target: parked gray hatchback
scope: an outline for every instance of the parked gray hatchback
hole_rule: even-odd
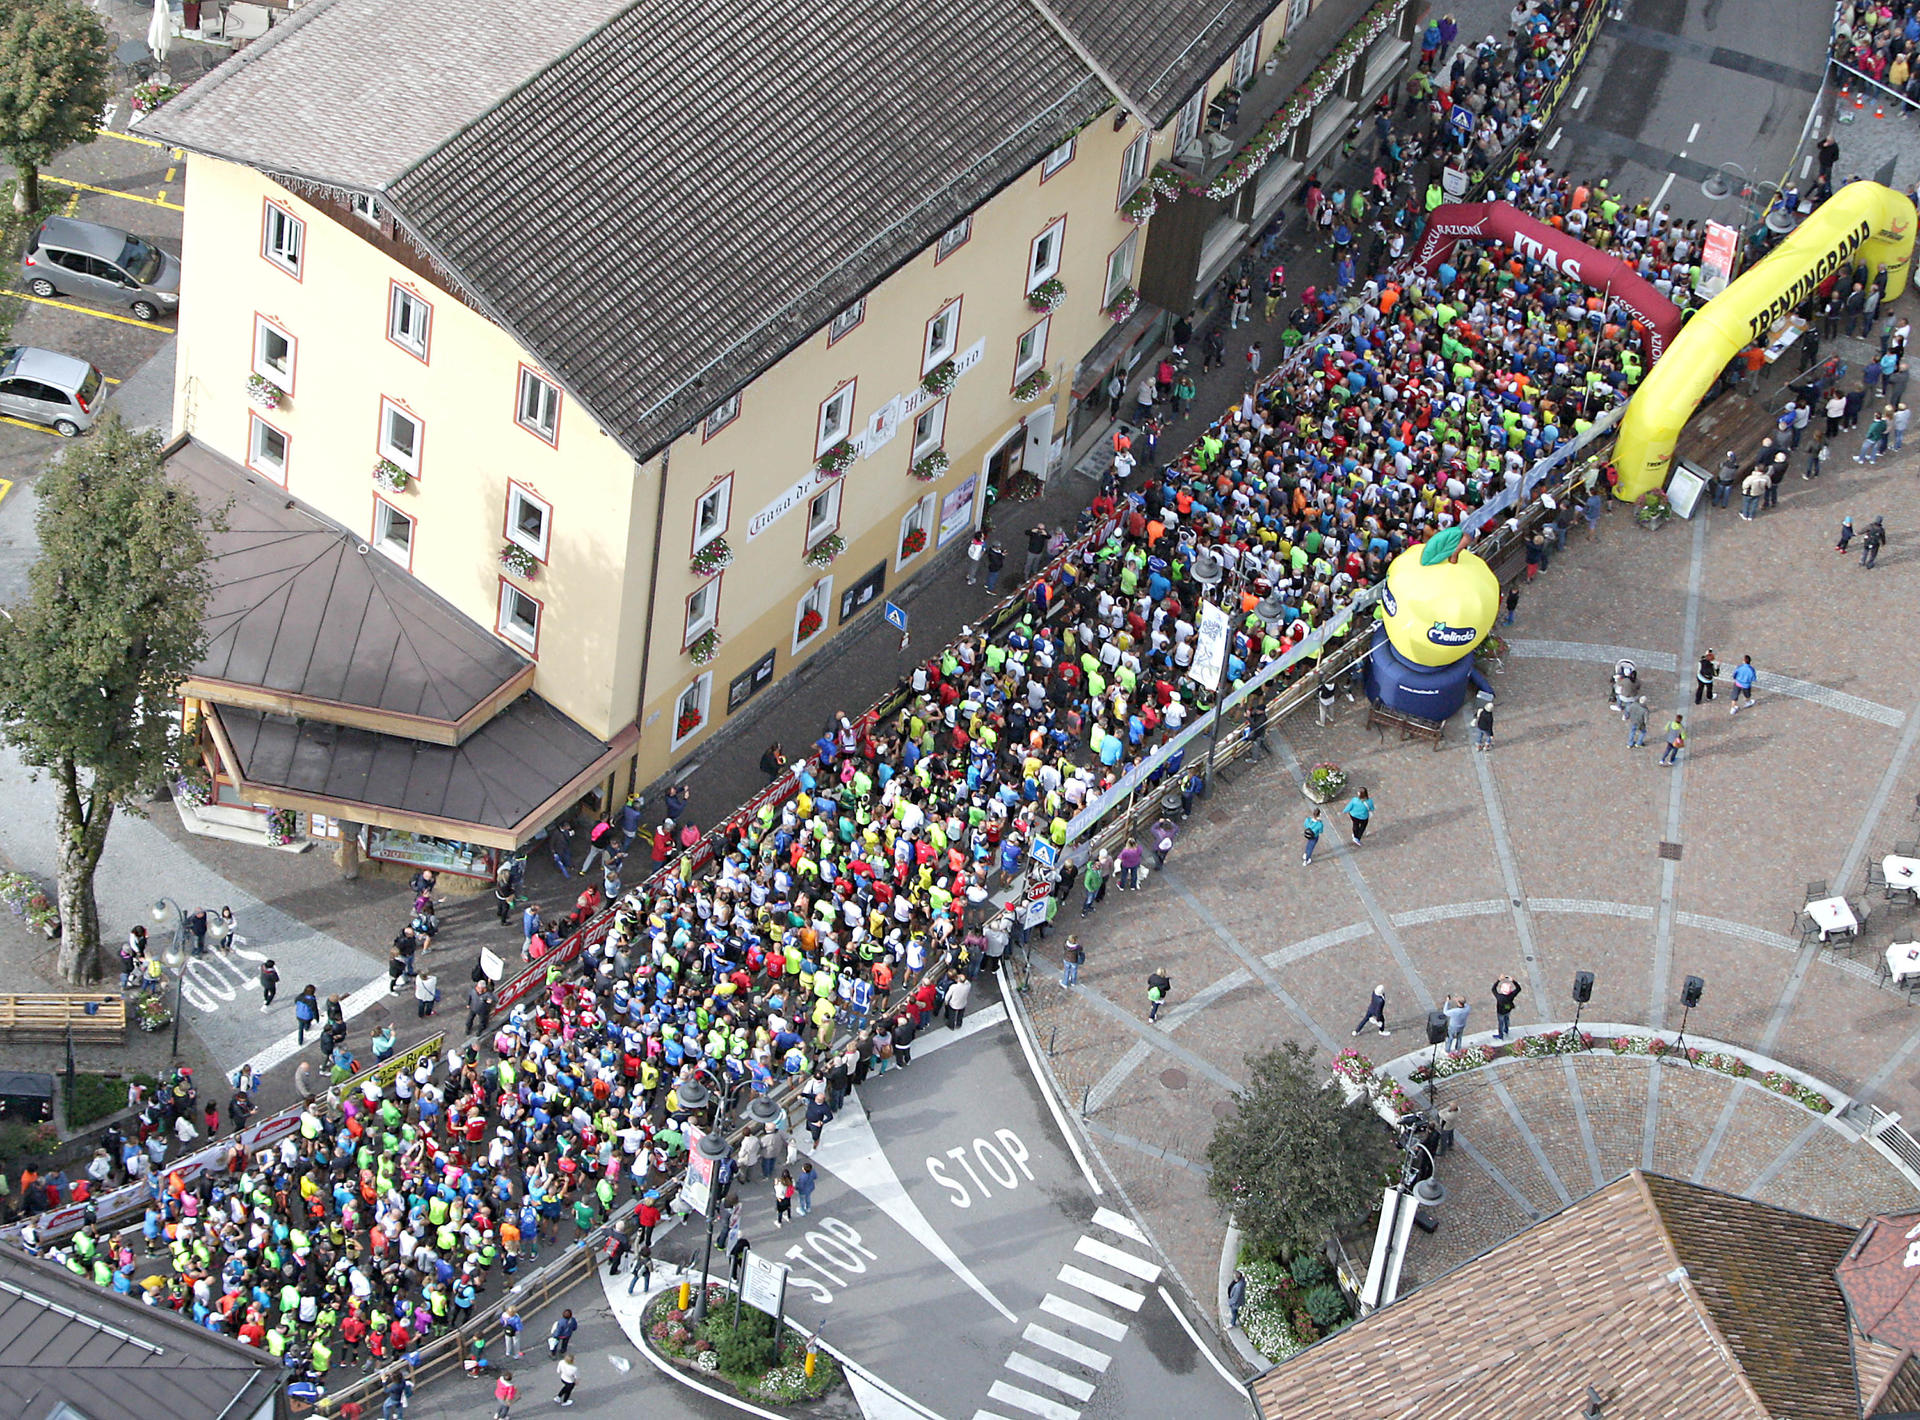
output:
[[[177,308],[181,267],[175,256],[128,232],[100,224],[65,218],[49,218],[41,224],[27,245],[21,266],[30,293],[43,298],[64,294],[127,308],[141,320],[152,320]]]
[[[42,349],[22,346],[0,348],[0,414],[52,428],[62,436],[71,438],[93,425],[101,407],[104,383],[103,374],[86,360]]]

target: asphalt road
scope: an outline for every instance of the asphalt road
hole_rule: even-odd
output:
[[[1832,7],[1821,4],[1780,4],[1773,0],[1624,0],[1624,19],[1605,21],[1557,124],[1547,130],[1543,152],[1550,166],[1588,180],[1603,178],[1634,202],[1648,196],[1669,203],[1676,218],[1740,221],[1738,197],[1713,202],[1699,186],[1721,164],[1734,161],[1755,178],[1778,182],[1787,172],[1800,173],[1794,157],[1819,84]]]

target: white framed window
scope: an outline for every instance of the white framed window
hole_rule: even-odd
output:
[[[673,714],[672,747],[677,748],[705,727],[709,718],[712,673],[708,672],[698,678],[682,692],[676,701]]]
[[[852,428],[856,383],[849,383],[834,392],[819,406],[816,448],[816,457],[849,436]]]
[[[913,424],[911,447],[911,461],[916,463],[925,456],[941,446],[944,436],[947,401],[943,399],[931,403],[917,413]]]
[[[827,575],[812,585],[796,605],[792,649],[796,654],[801,647],[815,639],[826,629],[832,606],[833,577]]]
[[[837,531],[839,525],[842,482],[836,479],[814,494],[807,505],[806,546],[809,551],[827,536]]]
[[[695,508],[692,547],[695,554],[725,531],[729,521],[732,475],[728,477],[699,497]]]
[[[1197,139],[1207,100],[1206,90],[1204,85],[1180,108],[1176,121],[1174,147],[1176,153],[1182,152]]]
[[[1077,138],[1069,137],[1065,142],[1046,155],[1041,166],[1041,177],[1043,182],[1072,161],[1076,151]]]
[[[384,554],[402,566],[410,568],[415,532],[415,519],[376,495],[373,528],[373,545]]]
[[[709,439],[739,417],[742,400],[741,392],[737,391],[712,410],[706,418],[703,427],[703,439]]]
[[[968,216],[941,235],[936,245],[936,263],[945,259],[962,246],[971,238],[971,217]]]
[[[383,397],[381,401],[378,448],[381,457],[390,461],[414,475],[419,475],[424,431],[422,421],[393,400]]]
[[[1262,28],[1256,25],[1255,30],[1244,40],[1235,53],[1232,66],[1232,82],[1235,88],[1244,91],[1252,77],[1259,62]]]
[[[961,300],[955,299],[927,322],[925,330],[922,371],[923,375],[954,355],[957,345]]]
[[[861,324],[864,320],[865,308],[865,301],[863,297],[841,312],[834,318],[829,327],[829,344],[836,342]]]
[[[549,503],[518,483],[509,482],[506,511],[505,537],[544,562],[548,559],[552,527],[552,509]]]
[[[1042,318],[1037,324],[1021,334],[1016,344],[1016,357],[1014,373],[1015,384],[1043,366],[1045,360],[1050,318]]]
[[[929,493],[916,502],[903,517],[900,524],[895,566],[896,570],[927,550],[932,544],[937,494]]]
[[[1289,5],[1287,21],[1287,30],[1289,34],[1302,22],[1306,19],[1310,11],[1312,0],[1289,0]]]
[[[1110,255],[1108,260],[1103,300],[1103,305],[1110,305],[1119,295],[1121,291],[1131,284],[1139,240],[1139,231],[1137,227]]]
[[[540,601],[519,587],[501,578],[500,583],[497,628],[500,635],[530,653],[537,652],[542,606]]]
[[[428,357],[432,309],[428,302],[396,282],[391,286],[388,333],[389,339],[424,362]]]
[[[1131,142],[1123,153],[1122,160],[1119,191],[1116,203],[1123,201],[1138,189],[1146,176],[1151,145],[1151,132],[1142,132]]]
[[[293,390],[296,342],[290,334],[272,322],[256,315],[252,369],[254,373],[290,394]]]
[[[686,599],[683,641],[683,648],[715,626],[721,579],[716,577],[696,588]]]
[[[247,465],[250,469],[263,474],[284,486],[286,482],[290,448],[289,438],[284,432],[268,423],[257,414],[250,414],[250,427]]]
[[[1031,244],[1026,290],[1030,292],[1037,286],[1057,275],[1061,264],[1064,239],[1065,219],[1061,218],[1050,225],[1035,238]]]
[[[383,210],[377,198],[369,194],[356,194],[351,196],[351,206],[355,215],[370,224],[377,226],[382,223],[384,216]]]
[[[300,277],[302,269],[305,224],[286,209],[271,201],[265,201],[264,208],[262,253],[265,258],[288,273]]]
[[[560,392],[557,387],[524,365],[520,365],[515,419],[518,423],[550,444],[556,444],[560,405]]]

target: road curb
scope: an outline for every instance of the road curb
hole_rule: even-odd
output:
[[[1231,1311],[1228,1301],[1228,1287],[1236,1270],[1242,1232],[1236,1222],[1230,1221],[1223,1239],[1217,1282],[1217,1303],[1220,1332],[1233,1347],[1241,1360],[1255,1369],[1256,1374],[1263,1373],[1274,1365],[1255,1348],[1242,1330],[1228,1323]]]

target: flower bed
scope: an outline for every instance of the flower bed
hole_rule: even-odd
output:
[[[56,904],[27,874],[11,873],[0,874],[0,899],[15,915],[24,919],[30,927],[49,935],[58,922],[58,909]]]
[[[1351,1046],[1341,1051],[1334,1065],[1335,1076],[1352,1088],[1354,1099],[1364,1094],[1378,1105],[1385,1104],[1396,1116],[1414,1112],[1418,1107],[1391,1077],[1380,1073],[1369,1058]]]
[[[928,482],[937,480],[950,466],[950,459],[943,449],[935,449],[913,464],[910,470],[911,476],[919,481]]]
[[[1315,803],[1326,804],[1343,791],[1348,781],[1347,772],[1340,766],[1327,761],[1313,766],[1306,777],[1305,792]]]
[[[141,995],[134,1005],[133,1012],[135,1023],[139,1030],[149,1033],[158,1032],[170,1024],[173,1019],[171,1009],[163,992],[149,992]]]
[[[699,576],[708,576],[731,565],[735,556],[726,539],[722,536],[714,538],[702,546],[693,556],[690,566],[693,573]]]
[[[708,1316],[702,1322],[678,1307],[678,1287],[667,1288],[645,1311],[642,1322],[649,1347],[658,1355],[706,1380],[720,1380],[746,1399],[787,1403],[816,1401],[840,1383],[840,1368],[825,1351],[817,1353],[813,1376],[805,1374],[806,1340],[790,1327],[783,1331],[776,1355],[772,1319],[752,1307],[740,1307],[738,1331],[733,1326],[734,1299],[728,1288],[710,1283],[707,1289]]]
[[[1240,1312],[1240,1326],[1249,1341],[1270,1361],[1278,1362],[1347,1324],[1352,1317],[1345,1298],[1333,1280],[1332,1269],[1320,1258],[1302,1253],[1286,1265],[1277,1260],[1250,1257],[1243,1253],[1239,1269],[1247,1281],[1247,1294]]]

